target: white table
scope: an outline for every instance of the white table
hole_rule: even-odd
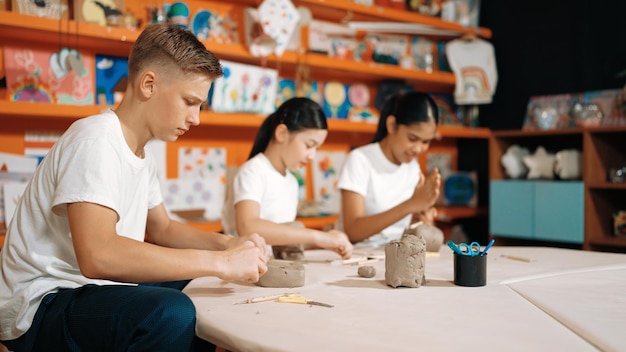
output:
[[[231,283],[208,277],[193,280],[184,291],[190,296],[197,308],[197,334],[223,348],[234,351],[434,351],[443,350],[494,351],[566,350],[570,351],[623,350],[626,332],[626,255],[540,247],[494,247],[489,252],[487,285],[483,287],[462,287],[453,285],[453,263],[451,251],[445,246],[437,256],[428,256],[426,263],[426,284],[418,288],[392,288],[386,285],[384,277],[384,262],[374,263],[378,273],[371,280],[357,276],[357,266],[333,265],[327,261],[338,258],[336,254],[326,251],[307,251],[306,286],[291,289],[265,288],[249,284]],[[234,305],[246,299],[284,293],[299,293],[310,299],[332,304],[334,308],[273,302]],[[530,263],[503,258],[501,253],[530,258]]]

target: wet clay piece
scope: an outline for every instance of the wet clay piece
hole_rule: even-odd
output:
[[[424,224],[418,225],[416,230],[424,239],[426,243],[426,251],[431,252],[439,252],[440,248],[444,241],[444,235],[442,231],[438,227],[428,224]]]
[[[267,264],[268,270],[259,280],[256,284],[257,286],[279,288],[285,288],[300,287],[304,285],[305,281],[305,268],[303,264],[284,260],[270,260]]]
[[[371,278],[375,276],[376,274],[376,269],[372,266],[362,266],[358,268],[358,275],[361,277],[367,278]]]
[[[426,242],[417,229],[421,223],[415,223],[405,230],[400,240],[391,241],[385,247],[385,277],[387,285],[396,288],[400,286],[411,287],[419,287],[425,283],[425,262]]]

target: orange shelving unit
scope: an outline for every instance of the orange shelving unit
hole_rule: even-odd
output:
[[[281,76],[291,77],[299,65],[306,65],[310,70],[312,79],[321,81],[333,78],[347,83],[362,82],[373,90],[382,79],[403,79],[417,89],[450,94],[454,90],[455,80],[453,73],[436,71],[431,72],[375,63],[366,63],[335,59],[316,53],[287,51],[280,58],[274,55],[264,58],[253,57],[242,43],[229,44],[204,41],[205,45],[221,59],[276,68]],[[68,42],[90,53],[106,53],[112,55],[127,56],[140,31],[122,28],[107,27],[70,20],[59,20],[34,17],[0,10],[0,45],[46,46],[58,48],[61,41]],[[255,133],[265,116],[246,113],[219,113],[203,111],[200,118],[200,126],[195,127],[180,140],[167,146],[167,177],[176,177],[178,147],[185,146],[227,147],[227,164],[237,166],[245,161]],[[0,151],[19,154],[24,152],[24,132],[30,129],[62,131],[77,119],[98,113],[110,107],[102,106],[81,106],[8,101],[0,92],[0,122],[4,126],[0,131]],[[485,38],[491,38],[491,30],[484,28],[468,28],[436,18],[406,11],[358,4],[347,0],[294,0],[295,6],[305,6],[310,9],[316,19],[339,22],[347,19],[357,21],[396,21],[427,25],[433,28],[457,32],[459,36],[466,33],[474,33]],[[329,119],[329,135],[323,149],[348,151],[353,147],[368,143],[377,127],[371,123]],[[446,126],[440,126],[439,131],[442,138],[432,144],[431,150],[449,152],[457,156],[457,141],[464,139],[489,139],[490,133],[489,129]],[[485,215],[485,209],[461,208],[441,209],[440,214],[445,214],[445,221]],[[247,6],[259,6],[260,0],[238,0],[226,4],[211,0],[202,3],[207,7],[214,5],[243,8]],[[336,215],[301,219],[307,226],[320,228],[335,222]],[[194,223],[194,225],[207,230],[218,230],[222,227],[216,222]],[[127,0],[126,6],[136,12],[143,9],[144,3],[137,0]]]

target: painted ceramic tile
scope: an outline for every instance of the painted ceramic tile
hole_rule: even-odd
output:
[[[62,104],[89,105],[94,103],[94,57],[80,53],[70,49],[64,48],[55,53],[47,50],[16,47],[6,45],[4,54],[8,96],[11,101],[30,101]]]
[[[128,57],[117,57],[98,54],[96,57],[96,63],[95,67],[96,75],[96,104],[114,105],[120,102],[125,92],[128,81]]]
[[[301,87],[296,87],[296,82],[292,79],[279,78],[277,84],[278,88],[277,93],[275,107],[277,108],[285,101],[291,98],[296,97],[306,97],[320,104],[321,106],[322,102],[321,95],[318,88],[318,82],[306,82],[301,85]]]
[[[359,122],[363,121],[371,123],[377,123],[379,115],[377,111],[370,107],[370,95],[368,87],[364,84],[356,83],[348,86],[348,98],[351,107],[348,112],[348,119],[351,121]]]
[[[211,95],[211,107],[214,111],[221,112],[252,112],[268,114],[274,111],[274,105],[276,100],[277,84],[278,75],[276,70],[272,69],[221,60],[224,75],[213,83]]]
[[[324,82],[323,91],[323,110],[328,118],[333,118],[346,119],[352,106],[348,97],[348,90],[349,86],[337,81]]]
[[[313,178],[314,199],[318,206],[320,214],[338,214],[340,209],[340,193],[337,187],[339,173],[345,161],[346,153],[342,151],[318,151],[312,168]]]
[[[36,1],[32,0],[12,0],[12,10],[21,14],[25,14],[40,17],[59,19],[59,18],[68,19],[68,4],[67,0],[40,0]]]
[[[226,178],[226,148],[211,148],[195,147],[193,148],[179,148],[178,158],[179,172],[179,178],[175,180],[167,180],[164,195],[165,203],[169,211],[194,210],[203,210],[203,217],[209,220],[215,220],[220,218],[225,196]]]

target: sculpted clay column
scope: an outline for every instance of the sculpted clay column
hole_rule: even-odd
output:
[[[425,283],[425,262],[426,242],[418,230],[418,227],[423,223],[419,222],[412,225],[405,230],[400,240],[391,241],[385,247],[385,277],[387,285],[395,288],[400,286],[413,287],[418,287]]]

